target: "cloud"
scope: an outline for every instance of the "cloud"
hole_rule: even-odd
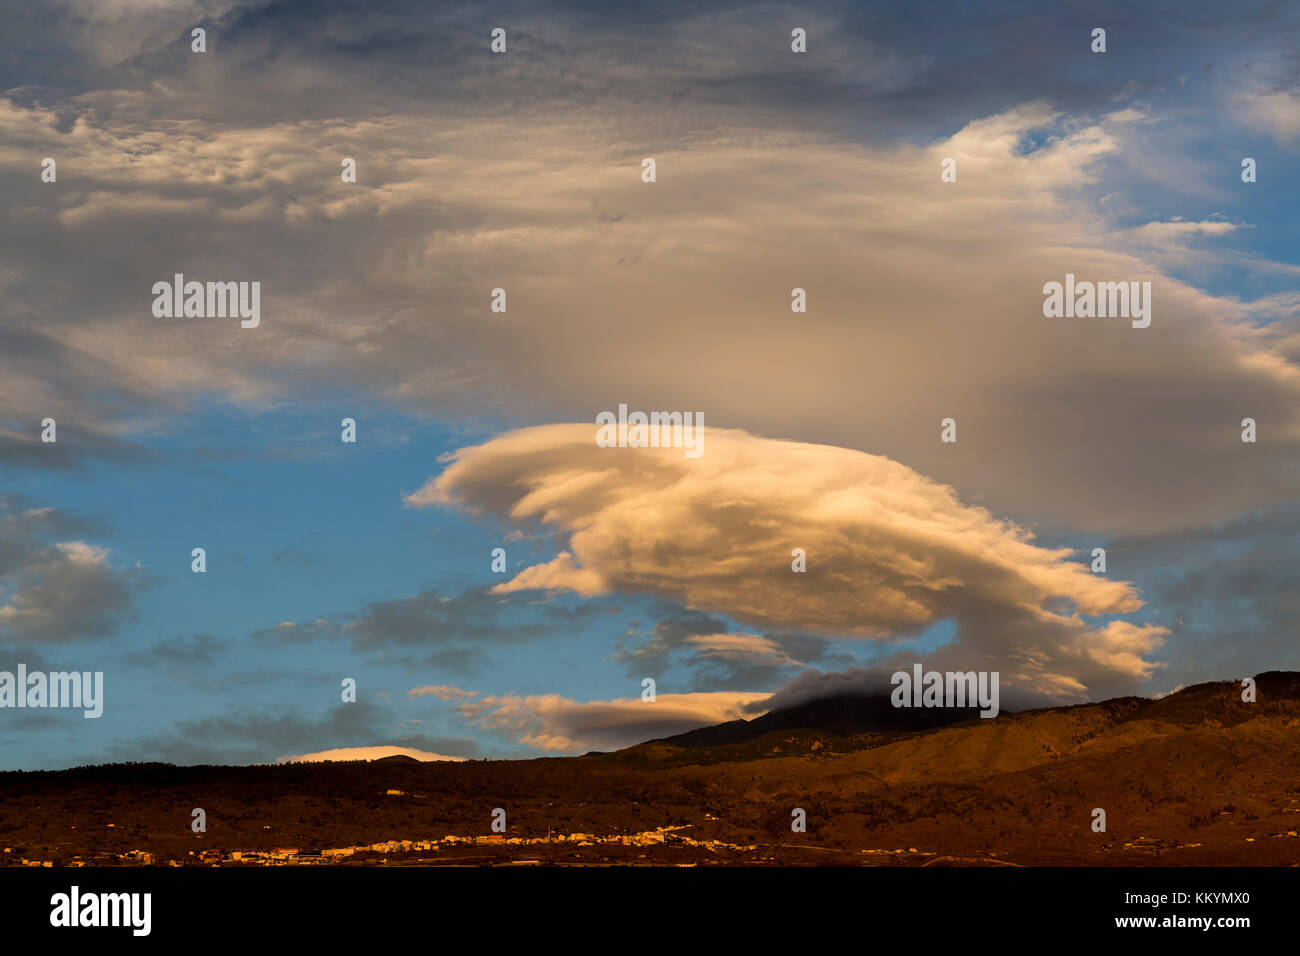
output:
[[[463,690],[450,685],[430,685],[411,689],[406,693],[410,696],[424,696],[431,695],[445,701],[454,701],[467,699],[476,696],[477,692]]]
[[[775,640],[758,635],[724,633],[688,637],[685,642],[696,650],[700,656],[707,659],[716,658],[726,660],[749,662],[757,658],[765,662],[769,661],[775,665],[803,666],[802,662],[790,658]]]
[[[1300,138],[1300,90],[1278,90],[1245,95],[1241,103],[1249,119],[1269,133],[1278,142],[1284,145],[1290,145]]]
[[[286,645],[345,640],[358,652],[369,652],[381,658],[390,656],[396,648],[413,648],[424,652],[426,662],[443,671],[464,674],[483,664],[482,647],[521,644],[570,631],[576,627],[618,609],[596,602],[570,607],[556,601],[539,604],[524,597],[493,593],[490,588],[473,588],[451,596],[432,588],[406,597],[366,603],[359,612],[341,612],[307,621],[284,621],[253,633],[256,642]]]
[[[337,750],[371,749],[382,746],[439,754],[454,750],[469,756],[478,752],[474,740],[392,733],[386,713],[379,705],[362,700],[337,705],[321,714],[306,715],[295,709],[250,711],[245,710],[171,722],[167,731],[115,742],[85,762],[101,763],[106,759],[160,761],[182,764],[262,764],[276,761],[279,754],[323,754],[320,744],[326,741],[337,743]]]
[[[600,448],[594,425],[566,424],[521,429],[458,452],[442,474],[405,499],[410,506],[449,505],[556,532],[566,549],[546,563],[526,568],[491,590],[502,595],[541,587],[590,595],[623,592],[652,594],[700,611],[724,614],[743,624],[787,632],[890,641],[916,635],[938,621],[953,618],[959,639],[936,654],[995,660],[1005,682],[1077,696],[1143,679],[1157,666],[1144,656],[1160,644],[1164,628],[1114,619],[1091,624],[1084,619],[1133,613],[1143,606],[1132,584],[1093,573],[1067,549],[1040,548],[1027,530],[960,501],[954,490],[887,458],[838,447],[771,440],[735,430],[706,428],[703,456],[688,460],[678,448]],[[792,572],[792,550],[806,551],[807,572]]]
[[[1275,669],[1300,670],[1300,643],[1294,638],[1300,628],[1300,506],[1293,504],[1258,510],[1195,532],[1157,535],[1126,535],[1109,542],[1111,565],[1136,569],[1142,576],[1144,590],[1162,610],[1172,634],[1164,659],[1161,683],[1190,685],[1209,679],[1251,675]]]
[[[135,464],[157,462],[160,457],[139,444],[115,435],[101,433],[68,423],[64,411],[70,407],[64,398],[50,402],[50,408],[65,417],[61,425],[56,418],[56,442],[41,442],[39,429],[30,429],[26,432],[0,427],[0,460],[10,465],[69,471],[85,471],[88,461]],[[51,377],[60,378],[66,373],[62,370],[54,370]],[[0,384],[0,393],[7,387]],[[0,337],[8,334],[0,331]]]
[[[645,741],[745,716],[745,706],[765,697],[765,693],[714,692],[682,694],[659,694],[653,703],[638,698],[580,702],[557,695],[486,695],[477,701],[461,703],[457,709],[468,721],[483,731],[504,735],[523,744],[545,752],[570,753],[592,750],[614,750]]]
[[[809,662],[850,664],[853,659],[842,652],[831,653],[829,640],[811,635],[770,632],[761,635],[732,632],[730,623],[720,616],[684,609],[670,601],[662,601],[651,612],[657,619],[646,631],[636,621],[616,644],[610,658],[625,666],[628,677],[639,678],[652,674],[659,679],[670,673],[675,687],[684,678],[689,690],[747,690],[775,685]]]
[[[278,551],[272,558],[273,563],[281,567],[308,567],[315,563],[307,553],[297,547],[290,547]]]
[[[850,668],[843,671],[826,673],[813,669],[804,671],[769,696],[756,701],[747,706],[747,718],[767,712],[793,707],[812,701],[838,697],[887,695],[893,691],[892,674],[901,668],[911,673],[911,664],[898,666],[876,666],[868,668]],[[1055,695],[1022,688],[1004,688],[1000,686],[1000,710],[1010,712],[1057,705],[1062,702]],[[937,670],[927,660],[924,667],[926,671]]]
[[[338,748],[311,753],[280,757],[275,763],[337,761],[349,761],[360,760],[371,761],[393,756],[408,756],[423,762],[434,761],[465,761],[465,757],[443,755],[406,747],[377,745],[371,746]]]
[[[1290,319],[1174,279],[1157,268],[1181,242],[1231,242],[1249,223],[1138,231],[1109,217],[1098,196],[1113,168],[1144,147],[1128,110],[1069,114],[1044,103],[1019,104],[967,121],[950,135],[862,144],[811,128],[708,126],[657,142],[658,183],[639,182],[645,140],[592,121],[589,102],[525,124],[474,114],[434,122],[444,104],[401,102],[364,120],[223,122],[178,116],[160,92],[91,93],[54,105],[0,102],[0,168],[12,173],[5,197],[21,241],[9,252],[0,338],[0,397],[14,432],[50,413],[111,436],[142,416],[180,415],[200,396],[219,394],[253,410],[347,386],[427,416],[533,422],[587,419],[625,399],[636,407],[704,410],[710,423],[871,451],[904,462],[1000,512],[1091,530],[1164,530],[1201,525],[1293,494],[1287,463],[1300,453],[1300,374],[1293,356],[1257,326]],[[198,279],[263,279],[263,326],[249,332],[208,320],[155,320],[149,312],[151,283],[185,270]],[[1071,272],[1084,279],[1153,282],[1153,325],[1135,330],[1122,321],[1044,319],[1041,288]],[[52,141],[77,175],[51,189],[28,172]],[[321,159],[359,151],[361,180],[346,186]],[[1268,426],[1266,440],[1242,450],[1238,407]],[[101,256],[125,230],[140,238],[127,262]],[[85,265],[79,283],[60,282],[48,265],[73,258]],[[961,435],[955,448],[935,440],[941,418],[957,416]],[[808,290],[809,312],[792,321],[788,297],[795,286]],[[508,288],[509,313],[487,312],[486,289]],[[941,159],[957,160],[958,182],[939,182]],[[654,108],[629,103],[627,116],[641,118]]]
[[[1134,228],[1129,232],[1135,241],[1162,245],[1175,244],[1196,236],[1223,236],[1240,228],[1239,224],[1220,220],[1186,221],[1176,219],[1169,221],[1155,221]]]
[[[202,633],[188,636],[177,636],[158,642],[142,652],[133,652],[125,656],[126,660],[135,666],[158,667],[165,666],[195,669],[208,667],[232,645],[230,641]]]
[[[65,536],[100,531],[98,524],[51,508],[30,508],[21,496],[0,496],[0,638],[21,642],[50,642],[83,640],[110,637],[134,614],[133,593],[148,585],[150,578],[142,569],[115,567],[106,548],[78,539],[56,540]]]

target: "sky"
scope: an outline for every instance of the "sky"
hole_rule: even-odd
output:
[[[895,668],[999,671],[1004,709],[1074,703],[1300,667],[1300,330],[1300,190],[1300,8],[1287,3],[499,3],[0,0],[0,670],[103,672],[103,711],[0,707],[0,769],[49,769],[104,762],[243,763],[407,753],[429,759],[517,758],[607,750],[829,694],[874,687]],[[1151,323],[1044,315],[1045,283],[1150,282]],[[701,450],[599,446],[597,417],[620,407],[702,415]],[[260,319],[156,315],[154,285],[185,280],[260,283]]]

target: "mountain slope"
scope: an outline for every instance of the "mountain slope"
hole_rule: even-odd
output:
[[[867,733],[889,733],[928,730],[980,717],[978,708],[947,709],[939,708],[897,708],[892,705],[888,694],[867,696],[841,696],[810,701],[790,708],[773,711],[751,720],[736,720],[694,730],[663,739],[667,743],[682,747],[708,747],[740,744],[771,732],[807,730],[843,737]]]

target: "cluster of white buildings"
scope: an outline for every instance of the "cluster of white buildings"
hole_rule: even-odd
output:
[[[396,840],[365,845],[323,849],[320,855],[324,860],[334,860],[365,852],[382,853],[395,853],[436,850],[443,846],[563,844],[585,846],[600,844],[619,844],[633,846],[663,845],[672,840],[691,845],[705,846],[716,843],[720,847],[727,846],[716,841],[696,841],[670,833],[685,828],[677,825],[633,834],[603,836],[587,833],[556,834],[543,837],[509,837],[499,833],[469,836],[447,835],[441,839],[421,840]],[[242,861],[249,862],[249,855],[245,854]],[[239,856],[232,854],[232,859],[240,860]]]
[[[671,826],[638,833],[602,836],[580,832],[533,837],[511,837],[498,833],[468,836],[447,835],[440,839],[414,840],[393,840],[371,844],[322,849],[319,853],[303,852],[296,848],[277,848],[269,850],[236,850],[228,853],[218,849],[205,849],[197,854],[198,862],[212,864],[227,862],[258,865],[297,865],[328,864],[361,853],[399,854],[415,851],[434,851],[444,846],[517,845],[559,844],[582,846],[603,845],[647,846],[666,845],[693,846],[711,850],[751,850],[757,847],[741,847],[714,840],[698,840],[673,832],[688,828],[684,826]],[[155,854],[146,851],[133,850],[112,855],[122,864],[154,865]],[[51,867],[53,862],[22,858],[21,865]],[[182,862],[173,860],[169,865],[180,866]],[[79,857],[72,865],[84,865]]]
[[[267,851],[233,851],[228,855],[231,862],[258,863],[268,865],[319,861],[320,857],[303,853],[297,848],[277,848]],[[212,851],[205,851],[201,855],[201,859],[208,860],[206,854]]]

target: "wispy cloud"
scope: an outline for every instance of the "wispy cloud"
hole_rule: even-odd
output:
[[[459,705],[460,712],[469,722],[483,731],[504,735],[537,750],[560,753],[574,753],[593,749],[612,750],[706,725],[748,716],[744,707],[768,695],[761,693],[716,692],[684,694],[660,694],[653,703],[639,698],[580,702],[557,695],[490,695]]]

